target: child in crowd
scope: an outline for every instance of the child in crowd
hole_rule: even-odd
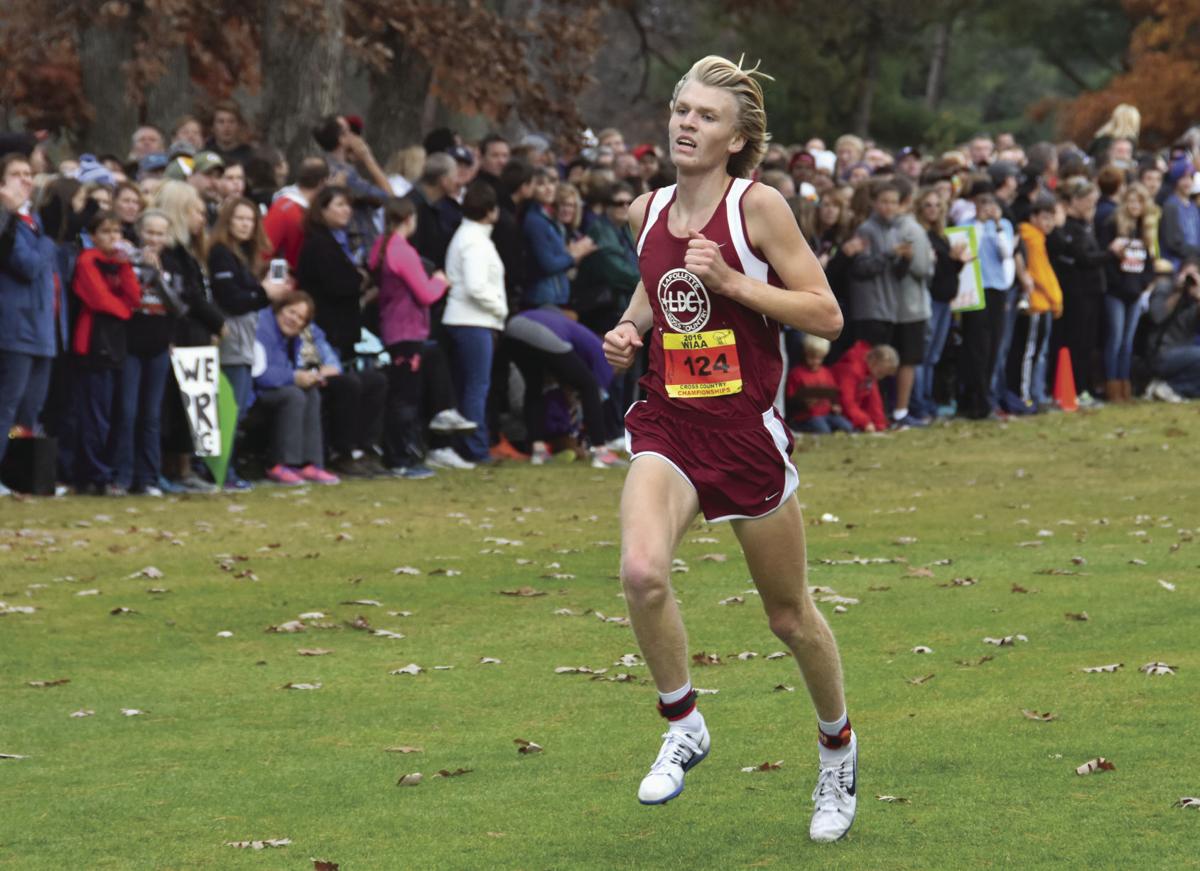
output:
[[[842,416],[840,403],[830,400],[838,395],[838,386],[830,369],[822,365],[830,350],[830,341],[810,333],[803,339],[804,364],[793,367],[789,372],[786,384],[786,406],[788,423],[797,431],[818,434],[829,434],[833,432],[854,432],[854,425]]]
[[[1046,394],[1046,368],[1052,321],[1062,316],[1063,302],[1061,286],[1051,264],[1049,250],[1062,245],[1057,233],[1057,208],[1053,198],[1046,197],[1033,200],[1029,221],[1019,224],[1019,234],[1024,245],[1028,273],[1033,281],[1033,288],[1028,297],[1028,307],[1020,311],[1014,327],[1013,341],[1007,363],[1007,387],[1029,411],[1033,411],[1045,405],[1049,400]]]
[[[879,432],[887,429],[888,422],[878,384],[881,379],[895,375],[899,365],[899,355],[891,345],[877,345],[873,347],[864,341],[857,341],[833,366],[832,373],[840,394],[843,413],[856,429],[865,432]]]
[[[120,419],[120,385],[127,352],[127,323],[141,303],[141,289],[129,260],[117,248],[123,237],[121,221],[113,212],[101,211],[90,221],[88,230],[94,246],[79,255],[72,287],[80,303],[72,343],[76,366],[75,379],[75,404],[80,426],[79,447],[75,470],[77,488],[80,493],[120,495],[124,492],[114,480],[114,460],[110,432],[113,419]]]

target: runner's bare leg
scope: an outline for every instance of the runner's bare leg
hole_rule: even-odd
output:
[[[622,545],[621,578],[632,625],[644,658],[660,692],[667,693],[677,690],[689,680],[686,632],[670,581],[672,559],[683,536],[698,512],[699,506],[695,490],[666,462],[656,456],[644,455],[633,461],[625,482],[621,504]]]
[[[835,721],[846,712],[840,656],[831,629],[809,595],[806,584],[806,551],[803,518],[799,504],[793,495],[780,509],[765,517],[752,520],[733,521],[733,528],[740,542],[774,634],[793,652],[804,678],[818,716],[823,721]]]

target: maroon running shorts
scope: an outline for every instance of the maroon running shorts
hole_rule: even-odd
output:
[[[730,421],[699,414],[686,414],[664,407],[665,403],[642,400],[631,406],[625,417],[627,448],[633,460],[644,455],[657,456],[671,465],[696,491],[701,511],[708,521],[760,518],[779,508],[798,488],[798,471],[790,459],[794,443],[791,434],[773,407],[763,412],[760,419]]]

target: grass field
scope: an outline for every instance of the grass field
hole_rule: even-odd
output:
[[[953,425],[880,437],[807,441],[798,448],[813,583],[861,601],[840,613],[823,603],[840,643],[861,751],[859,819],[846,842],[814,846],[806,837],[816,758],[813,714],[792,660],[765,658],[782,647],[769,633],[729,527],[697,524],[679,553],[689,569],[674,576],[695,652],[718,653],[723,663],[693,670],[713,736],[713,754],[689,775],[685,794],[664,808],[638,806],[635,788],[658,748],[661,727],[645,667],[613,665],[636,648],[629,627],[597,618],[626,615],[616,579],[620,474],[567,465],[442,474],[426,482],[357,482],[335,488],[165,500],[75,498],[0,504],[0,600],[36,611],[0,616],[0,752],[28,757],[0,760],[0,867],[18,869],[308,869],[316,856],[344,869],[1200,868],[1200,811],[1171,807],[1180,797],[1200,795],[1200,653],[1199,406],[1141,406],[995,425]],[[565,665],[633,675],[630,682],[554,673]],[[253,852],[225,842],[288,837],[290,845]],[[1116,769],[1078,777],[1075,767],[1101,755]],[[302,634],[265,632],[316,610]],[[1146,676],[1138,668],[1154,660],[1177,666],[1177,675]],[[395,639],[346,626],[360,615]],[[1029,640],[998,648],[982,639],[1020,634]],[[544,752],[521,755],[514,739],[537,742]],[[416,788],[396,784],[413,771],[425,776]],[[1055,715],[1050,723],[1025,718],[1022,709]],[[321,683],[317,690],[280,689],[286,683]],[[27,682],[66,679],[69,683],[36,689]],[[501,596],[527,586],[546,595]],[[1114,674],[1083,670],[1123,662]],[[779,770],[742,772],[770,760]],[[413,662],[425,672],[389,674]]]

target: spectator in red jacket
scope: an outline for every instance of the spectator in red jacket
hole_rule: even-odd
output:
[[[79,425],[79,446],[75,469],[78,492],[100,495],[124,495],[124,491],[114,482],[114,440],[110,439],[111,422],[120,414],[120,386],[127,349],[127,323],[141,303],[141,289],[131,264],[118,247],[122,239],[122,223],[115,213],[105,210],[94,217],[88,227],[95,247],[83,252],[77,260],[72,289],[80,304],[71,346],[75,365],[75,404]]]
[[[830,350],[830,341],[815,335],[806,335],[803,344],[805,363],[789,370],[785,391],[788,422],[797,431],[818,434],[829,434],[833,432],[853,432],[855,426],[842,415],[840,402],[833,399],[838,396],[838,388],[831,369],[822,365]]]
[[[839,389],[844,416],[860,431],[871,432],[884,431],[887,427],[887,419],[878,385],[879,380],[895,374],[899,364],[899,358],[895,349],[888,345],[877,345],[873,347],[863,341],[858,341],[843,355],[833,367],[833,375]]]
[[[297,271],[300,253],[304,240],[304,223],[309,206],[327,182],[329,174],[328,166],[323,158],[306,158],[301,164],[295,185],[283,188],[275,198],[263,220],[263,227],[272,246],[272,257],[285,258],[293,272]]]

